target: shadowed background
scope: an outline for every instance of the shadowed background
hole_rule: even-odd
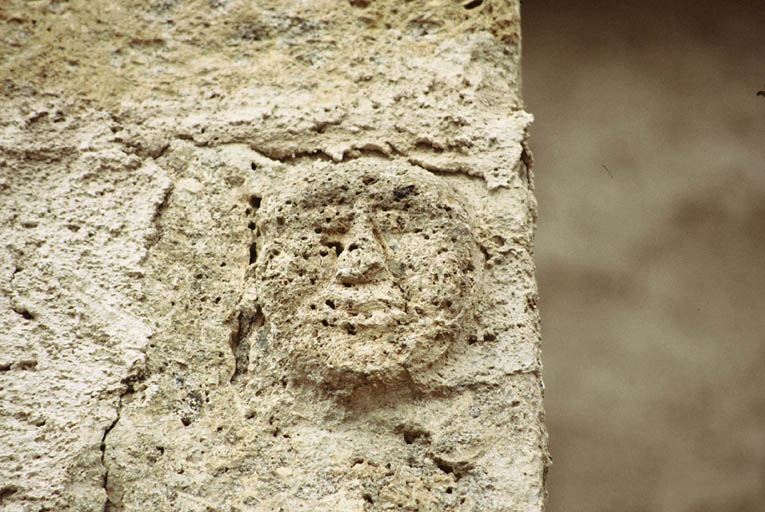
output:
[[[542,305],[547,420],[554,463],[549,475],[549,511],[702,512],[765,511],[765,98],[755,94],[765,88],[765,5],[760,2],[642,2],[633,4],[564,2],[524,2],[524,94],[529,111],[537,116],[532,132],[539,211],[536,257]]]

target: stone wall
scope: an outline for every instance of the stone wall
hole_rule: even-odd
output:
[[[519,98],[519,16],[516,2],[242,1],[12,3],[2,6],[0,156],[0,301],[0,506],[4,510],[361,510],[543,510],[547,455],[543,416],[538,314],[532,257],[535,207],[526,132],[530,119]]]

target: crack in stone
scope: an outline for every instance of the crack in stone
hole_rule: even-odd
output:
[[[458,174],[462,174],[468,177],[478,179],[485,181],[485,177],[479,173],[473,172],[468,168],[462,166],[448,167],[435,165],[414,157],[407,158],[409,164],[423,169],[433,174],[442,176]]]
[[[149,376],[145,373],[140,371],[137,374],[131,375],[122,380],[124,387],[118,398],[118,403],[116,409],[116,418],[108,425],[104,431],[100,445],[101,455],[101,464],[104,469],[104,473],[102,485],[107,497],[102,512],[106,512],[118,510],[115,506],[122,500],[121,495],[118,500],[113,501],[108,488],[109,471],[106,464],[105,454],[107,445],[107,438],[109,434],[120,421],[125,397],[135,393],[135,384],[143,381]]]
[[[151,228],[145,239],[145,249],[139,261],[140,265],[144,264],[150,253],[152,248],[156,245],[161,238],[161,231],[159,221],[164,211],[167,207],[174,188],[172,180],[163,191],[162,196],[154,209],[150,223]]]
[[[522,147],[522,151],[520,157],[520,168],[521,178],[525,180],[530,189],[533,190],[533,175],[534,161],[533,154],[528,143],[528,134],[524,134],[524,137],[521,143]]]
[[[123,397],[130,392],[133,386],[128,386],[128,388],[120,394],[118,401],[117,411],[117,417],[112,422],[104,431],[100,445],[101,455],[101,464],[104,469],[104,473],[102,486],[106,494],[106,498],[103,509],[103,512],[108,512],[112,509],[111,504],[112,503],[110,494],[108,488],[108,481],[109,471],[106,465],[105,461],[106,439],[108,435],[118,422],[121,416],[122,402]]]

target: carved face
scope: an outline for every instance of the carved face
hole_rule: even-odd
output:
[[[308,379],[336,386],[352,386],[356,382],[393,382],[429,366],[443,355],[471,317],[470,312],[479,260],[468,214],[456,192],[425,171],[414,168],[367,167],[361,169],[345,166],[291,173],[277,195],[265,198],[258,215],[262,247],[256,263],[256,282],[265,317],[275,326],[295,368]]]

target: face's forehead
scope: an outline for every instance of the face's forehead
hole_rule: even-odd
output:
[[[265,199],[263,213],[265,217],[282,217],[282,221],[288,221],[296,215],[318,214],[327,209],[340,210],[355,214],[383,210],[406,210],[413,216],[423,216],[437,218],[445,216],[467,221],[467,212],[457,192],[426,171],[412,167],[392,164],[388,166],[363,167],[343,166],[325,168],[301,169],[290,174],[277,194]]]

